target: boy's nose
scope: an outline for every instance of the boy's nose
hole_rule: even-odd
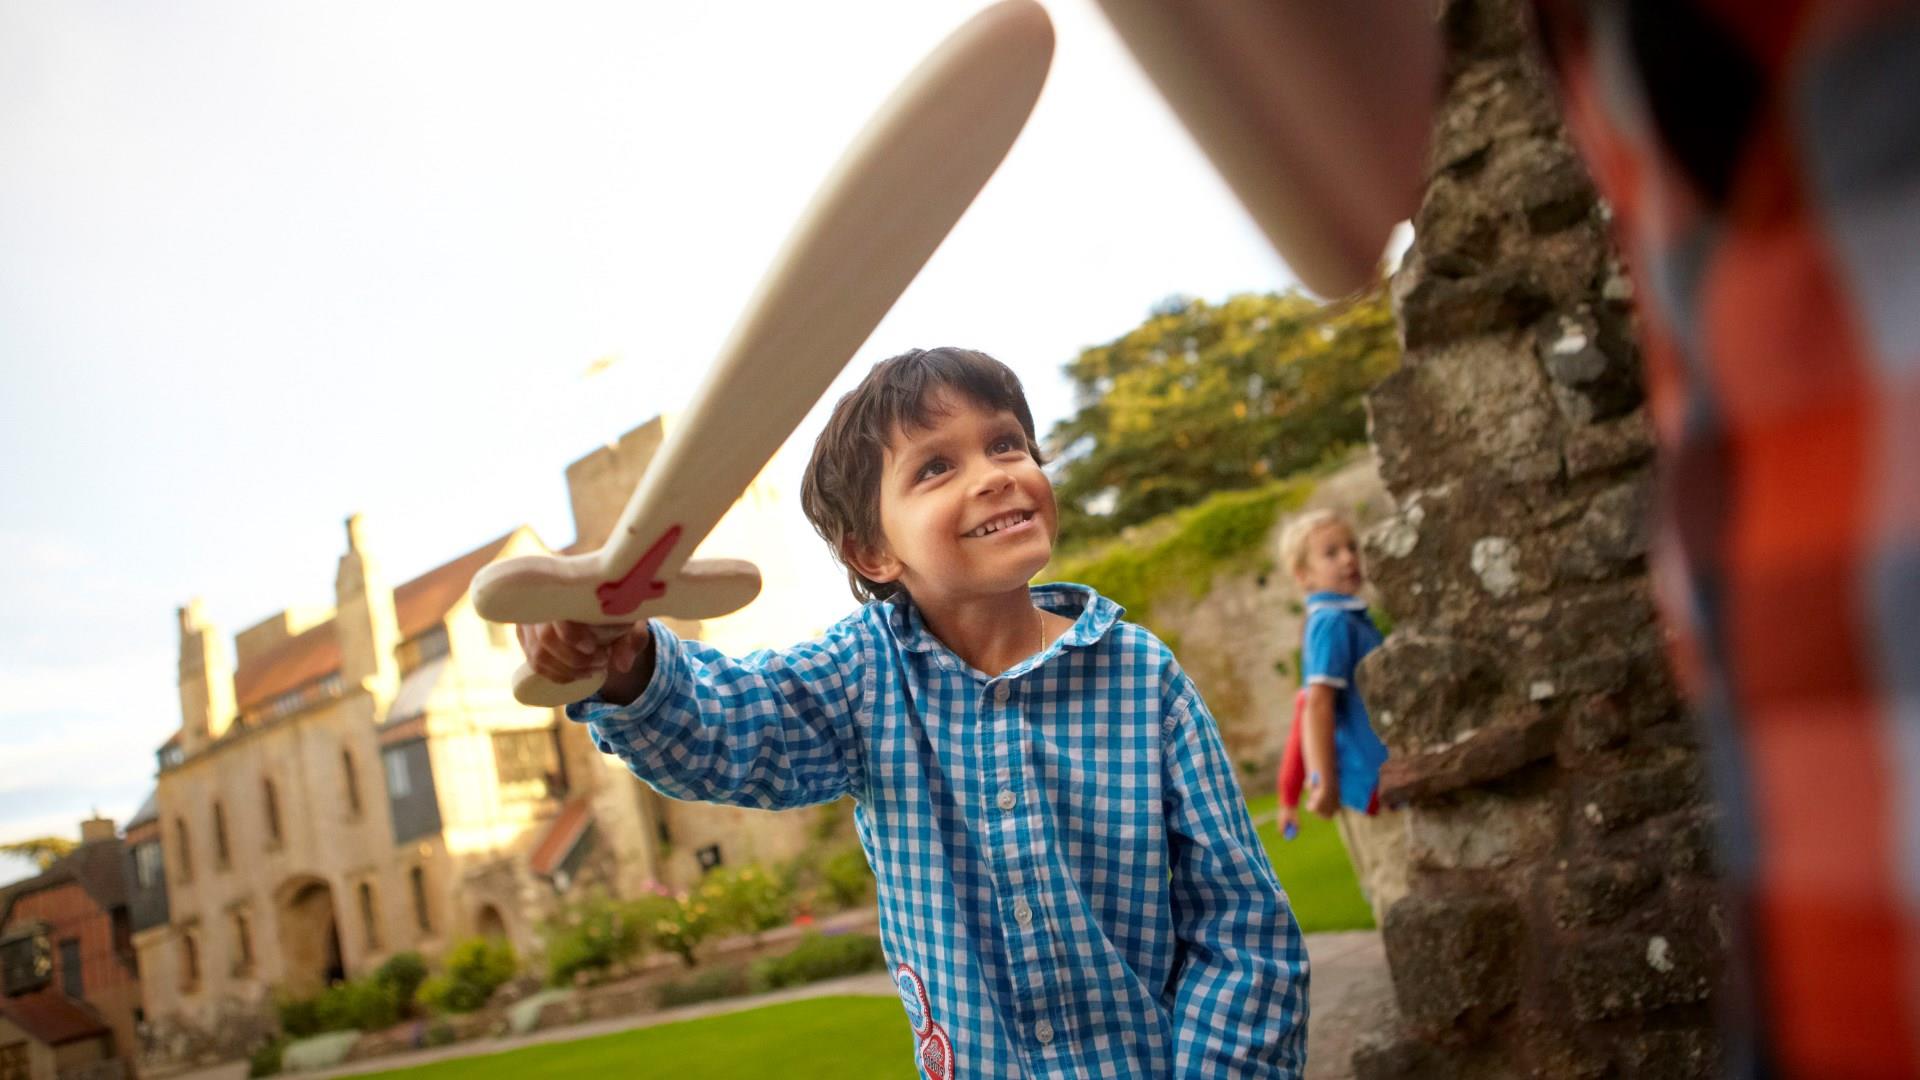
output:
[[[1014,482],[1010,473],[996,463],[989,463],[982,467],[974,486],[975,493],[981,495],[991,495],[1003,491]]]

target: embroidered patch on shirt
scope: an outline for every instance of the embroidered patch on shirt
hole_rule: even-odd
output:
[[[924,1038],[931,1023],[930,1002],[923,981],[911,967],[902,962],[896,970],[896,981],[899,994],[915,1034]]]
[[[927,1080],[954,1080],[955,1073],[952,1047],[946,1032],[938,1023],[930,1023],[919,1041],[916,1059]]]

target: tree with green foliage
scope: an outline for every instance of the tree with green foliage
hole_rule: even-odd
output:
[[[1323,460],[1365,438],[1364,394],[1399,363],[1394,321],[1383,289],[1334,304],[1321,304],[1298,294],[1241,294],[1217,304],[1180,298],[1157,306],[1144,323],[1112,342],[1084,350],[1064,368],[1076,387],[1078,412],[1053,427],[1047,439],[1058,455],[1056,478],[1063,540],[1069,543],[1107,535],[1225,490],[1252,488]]]
[[[62,837],[46,836],[0,844],[0,854],[11,856],[32,861],[41,872],[46,871],[62,858],[71,853],[78,845],[76,841]]]

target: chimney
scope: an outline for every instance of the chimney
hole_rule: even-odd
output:
[[[395,651],[399,637],[393,594],[369,548],[363,516],[355,513],[346,520],[348,550],[340,559],[336,582],[336,631],[341,657],[341,678],[348,693],[358,687],[389,701],[399,684]]]
[[[182,750],[189,756],[197,753],[208,743],[223,736],[235,720],[234,668],[224,639],[208,618],[201,598],[196,598],[177,610],[179,633],[178,682],[182,720]]]
[[[583,549],[597,548],[609,536],[652,458],[662,443],[664,431],[663,418],[657,417],[626,433],[617,440],[582,457],[567,467],[566,474],[576,531],[576,546]]]
[[[95,817],[81,821],[81,844],[115,840],[117,836],[116,825],[112,819],[99,817],[96,810]]]

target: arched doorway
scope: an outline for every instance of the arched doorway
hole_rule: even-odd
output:
[[[484,938],[508,940],[507,928],[499,909],[491,904],[485,904],[479,910],[475,919],[476,934]]]
[[[316,877],[289,881],[279,889],[278,919],[279,939],[284,967],[284,985],[287,992],[296,996],[312,993],[346,978],[331,887]]]

